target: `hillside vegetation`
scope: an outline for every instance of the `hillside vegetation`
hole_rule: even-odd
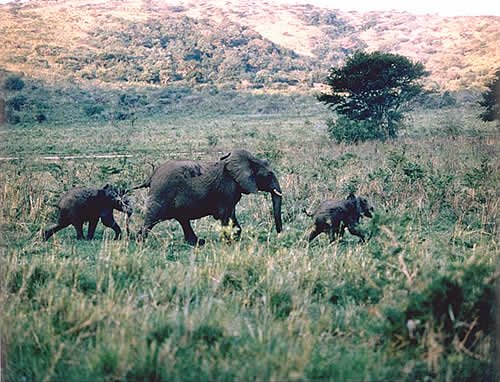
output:
[[[328,69],[343,62],[345,56],[357,50],[378,50],[401,54],[422,62],[430,73],[427,86],[439,90],[452,90],[483,86],[492,75],[499,61],[500,17],[459,17],[447,18],[434,15],[415,16],[408,13],[386,12],[362,13],[323,9],[307,5],[288,5],[252,0],[177,2],[127,0],[123,1],[65,0],[61,1],[31,1],[0,6],[0,67],[12,71],[20,71],[30,77],[52,81],[62,79],[77,83],[90,82],[115,86],[150,84],[162,86],[175,84],[210,85],[242,89],[255,88],[275,89],[295,87],[310,89],[314,84],[323,82]]]

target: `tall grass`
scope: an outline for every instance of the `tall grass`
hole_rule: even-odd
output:
[[[495,380],[494,357],[493,287],[498,277],[498,131],[492,126],[472,119],[472,109],[455,135],[442,134],[447,115],[415,114],[406,134],[397,140],[348,146],[335,144],[327,138],[324,112],[265,116],[225,115],[194,116],[184,115],[126,123],[96,123],[48,128],[42,132],[34,128],[4,130],[7,154],[24,156],[17,161],[2,162],[0,200],[4,243],[0,260],[2,354],[6,362],[4,377],[7,381],[36,381],[343,380]],[[284,232],[276,236],[272,222],[270,197],[264,194],[244,196],[236,209],[243,231],[241,240],[229,244],[221,239],[221,225],[210,217],[194,222],[194,230],[208,241],[204,248],[186,246],[178,223],[171,221],[158,224],[146,242],[136,242],[133,236],[113,242],[113,232],[99,224],[94,241],[77,242],[72,227],[59,232],[47,242],[42,242],[42,231],[56,219],[53,204],[62,192],[76,185],[100,186],[108,182],[137,185],[149,176],[151,164],[178,157],[212,160],[234,147],[243,147],[270,160],[279,178],[284,194],[283,216]],[[377,208],[375,217],[360,224],[372,239],[363,245],[350,235],[330,245],[325,234],[309,244],[305,239],[313,221],[301,212],[327,198],[343,198],[351,190],[369,198]],[[45,161],[37,159],[37,154],[71,153],[126,152],[133,158]],[[147,189],[135,192],[137,202],[131,224],[132,233],[142,225]],[[117,221],[123,226],[125,217],[116,212]]]

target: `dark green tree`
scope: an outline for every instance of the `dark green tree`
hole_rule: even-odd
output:
[[[495,74],[495,78],[487,85],[487,89],[482,95],[482,100],[478,102],[484,108],[483,112],[478,116],[484,121],[496,121],[500,122],[500,69]]]
[[[362,133],[356,135],[351,132],[332,135],[337,138],[349,136],[351,142],[369,139],[383,139],[396,137],[404,112],[410,101],[422,91],[422,86],[418,81],[427,74],[422,63],[414,63],[404,56],[376,51],[372,53],[358,52],[348,57],[343,67],[332,67],[327,78],[327,85],[331,88],[329,93],[320,93],[318,99],[328,105],[342,117],[339,121],[350,121],[349,128],[356,128],[357,125],[361,126]],[[345,128],[330,120],[330,128],[337,129]]]
[[[24,88],[25,84],[23,80],[20,77],[16,76],[11,76],[7,77],[4,83],[4,89],[11,91],[16,91],[21,90]]]

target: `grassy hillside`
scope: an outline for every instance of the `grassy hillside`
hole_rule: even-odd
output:
[[[91,121],[61,125],[13,127],[1,131],[6,153],[21,159],[2,163],[0,204],[3,245],[0,268],[3,369],[5,381],[57,381],[322,380],[471,380],[494,381],[494,286],[498,278],[498,136],[494,126],[477,120],[477,109],[461,108],[413,112],[406,132],[396,141],[348,146],[333,144],[326,135],[324,121],[328,114],[324,109],[290,109],[274,114],[261,115],[178,112],[161,119],[144,119],[136,123]],[[211,218],[195,221],[194,230],[208,242],[201,249],[186,246],[177,222],[160,223],[146,242],[138,243],[131,236],[115,243],[112,231],[99,224],[95,240],[76,242],[72,227],[59,232],[48,242],[42,242],[42,231],[55,221],[55,209],[51,206],[64,191],[76,185],[139,184],[150,174],[150,164],[173,158],[213,160],[234,147],[243,147],[271,161],[284,192],[283,218],[284,232],[276,236],[270,213],[270,198],[264,194],[244,196],[236,209],[243,231],[241,240],[227,245],[221,238],[221,226]],[[365,245],[349,234],[331,245],[324,236],[309,244],[305,238],[313,222],[301,210],[315,206],[324,198],[343,198],[351,189],[368,198],[377,206],[375,218],[363,220],[360,228],[372,237]],[[37,159],[38,154],[55,153],[70,155],[100,151],[128,153],[132,157],[111,159],[88,158],[48,161]],[[135,192],[137,203],[130,227],[136,233],[143,221],[147,189]],[[120,225],[124,226],[124,215],[115,213]]]
[[[441,93],[451,90],[454,98],[475,102],[478,90],[491,78],[498,61],[499,17],[444,18],[436,16],[415,16],[405,13],[361,13],[322,9],[304,5],[283,5],[254,1],[203,1],[192,4],[182,1],[174,3],[136,1],[114,2],[64,0],[56,2],[33,1],[0,6],[0,97],[6,101],[7,121],[13,124],[24,124],[52,122],[63,123],[88,120],[115,121],[128,120],[133,124],[138,119],[158,114],[166,115],[183,110],[201,110],[207,107],[223,112],[262,113],[284,110],[288,101],[295,105],[298,98],[319,91],[331,65],[341,65],[346,56],[359,49],[389,51],[401,54],[424,63],[430,74],[425,80],[427,87]],[[11,76],[21,79],[26,85],[21,89],[10,89],[4,84]],[[278,93],[288,95],[280,100],[272,95]]]
[[[445,18],[433,15],[415,16],[408,13],[380,12],[361,13],[322,9],[306,5],[287,5],[258,1],[227,1],[207,0],[198,2],[178,1],[174,3],[132,0],[123,1],[65,0],[55,2],[33,1],[0,6],[0,67],[12,71],[22,71],[28,76],[49,81],[65,79],[74,82],[106,83],[110,86],[149,84],[164,86],[187,83],[191,86],[212,85],[242,89],[311,88],[314,83],[322,83],[329,67],[342,63],[346,55],[358,50],[379,50],[402,54],[423,63],[430,72],[429,87],[440,90],[452,90],[482,86],[493,75],[500,57],[497,47],[500,36],[500,17],[465,17]]]

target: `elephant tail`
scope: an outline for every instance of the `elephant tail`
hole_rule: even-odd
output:
[[[131,188],[126,191],[128,192],[139,189],[144,188],[150,187],[152,177],[155,171],[155,167],[153,163],[148,163],[151,165],[152,169],[151,175],[148,180],[147,180],[143,183],[137,186]]]
[[[306,208],[304,208],[303,211],[307,216],[311,217],[315,216],[313,215],[315,214],[308,212]]]
[[[137,186],[131,188],[127,191],[137,190],[138,189],[150,187],[151,179],[148,179],[147,181]]]

